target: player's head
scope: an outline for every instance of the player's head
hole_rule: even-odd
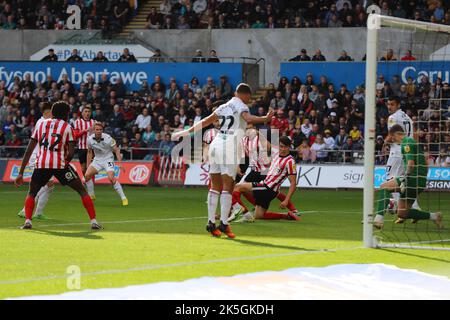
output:
[[[43,102],[41,108],[42,114],[45,119],[49,119],[52,118],[52,108],[51,104],[47,102]]]
[[[394,113],[398,110],[399,110],[401,106],[401,102],[400,97],[396,96],[393,96],[388,98],[388,108],[390,113]]]
[[[54,118],[66,121],[68,121],[70,110],[70,106],[64,101],[57,101],[59,102],[55,102],[52,107],[51,112]]]
[[[255,124],[249,123],[248,122],[246,129],[246,133],[244,134],[250,138],[252,138],[256,136],[257,135],[257,131],[254,125]]]
[[[215,129],[220,129],[220,120],[215,120],[217,121],[214,121],[213,125]]]
[[[394,142],[399,143],[401,143],[401,141],[405,135],[405,132],[401,125],[396,124],[389,129],[389,135],[393,138]]]
[[[235,96],[239,98],[246,104],[250,102],[251,94],[252,94],[251,89],[249,85],[244,83],[240,83],[237,87],[236,89]]]
[[[286,136],[282,136],[279,140],[279,152],[280,156],[285,156],[289,155],[292,142],[290,138]]]
[[[100,122],[96,122],[94,125],[94,133],[96,137],[101,137],[101,135],[103,132],[103,124]]]
[[[85,120],[89,120],[91,116],[92,111],[91,110],[90,106],[84,106],[82,110],[82,118]]]

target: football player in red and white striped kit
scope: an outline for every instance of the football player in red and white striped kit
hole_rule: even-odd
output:
[[[54,175],[62,185],[67,185],[79,193],[83,204],[91,220],[91,228],[95,230],[102,229],[101,225],[97,223],[95,209],[93,203],[76,172],[70,164],[74,154],[75,148],[75,140],[72,129],[68,122],[70,107],[65,101],[60,101],[53,104],[52,109],[53,119],[48,119],[42,122],[35,129],[32,135],[24,156],[20,169],[19,174],[15,180],[16,187],[23,185],[23,173],[36,145],[40,145],[37,157],[36,166],[31,179],[28,194],[25,201],[25,210],[26,220],[21,229],[32,229],[32,215],[35,204],[35,198],[41,187],[45,186]]]
[[[78,138],[78,156],[82,170],[84,176],[87,169],[87,162],[88,144],[87,146],[88,136],[93,132],[95,121],[91,117],[92,112],[90,106],[84,106],[82,110],[81,117],[75,121],[73,129],[74,129],[74,136],[76,141]],[[94,195],[94,180],[92,179],[88,181],[87,180],[86,184],[89,194]],[[94,200],[95,196],[90,197]]]
[[[252,124],[248,124],[246,135],[243,140],[243,145],[250,169],[249,173],[242,177],[242,181],[251,183],[265,181],[271,163],[267,155],[267,151],[272,145],[262,136]],[[244,213],[248,212],[248,209],[242,201],[240,197],[241,193],[237,191],[233,191],[233,199],[232,212],[228,221],[232,221],[239,218]],[[292,202],[288,201],[287,207],[292,214],[292,217],[297,217],[298,211]],[[255,200],[250,193],[243,193],[244,197],[252,204],[255,205]],[[286,200],[286,195],[279,191],[276,198],[282,202]],[[272,151],[275,156],[278,150],[272,150]]]
[[[272,200],[276,198],[279,193],[281,186],[287,178],[290,182],[290,187],[285,199],[280,204],[280,208],[286,209],[297,187],[296,178],[297,173],[295,160],[290,154],[291,141],[289,137],[284,136],[279,138],[279,152],[277,153],[272,150],[272,155],[273,159],[265,179],[261,182],[244,182],[236,185],[233,194],[233,199],[239,198],[241,193],[253,195],[255,202],[255,213],[254,217],[249,211],[243,217],[243,221],[251,221],[255,218],[260,219],[277,219],[300,220],[294,212],[290,211],[287,214],[267,211]]]

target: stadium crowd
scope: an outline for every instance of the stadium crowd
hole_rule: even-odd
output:
[[[154,29],[213,29],[218,28],[222,29],[235,28],[253,29],[266,28],[298,28],[321,27],[365,27],[367,16],[365,6],[376,3],[381,9],[381,14],[424,21],[439,23],[450,24],[450,5],[448,1],[436,0],[414,0],[410,1],[396,0],[365,1],[361,0],[324,0],[294,1],[280,0],[276,1],[266,0],[245,0],[241,1],[221,0],[197,0],[193,1],[185,0],[163,0],[160,5],[159,12],[155,6],[147,18],[147,27]]]
[[[66,23],[69,16],[66,9],[71,5],[77,5],[81,8],[82,29],[97,29],[108,35],[110,34],[119,33],[135,13],[128,0],[106,0],[102,1],[94,0],[22,0],[6,0],[0,2],[0,27],[7,30],[20,29],[62,30],[67,28]]]
[[[298,28],[321,27],[365,27],[367,16],[365,6],[376,3],[381,9],[381,14],[423,21],[428,21],[450,25],[450,2],[440,0],[373,0],[319,0],[311,1],[263,0],[242,0],[238,1],[224,0],[162,0],[158,11],[155,6],[147,17],[147,27],[154,29],[196,29],[219,28],[223,29],[234,28]],[[81,7],[82,29],[100,29],[106,34],[119,32],[136,12],[128,0],[42,0],[38,1],[26,0],[5,0],[0,2],[0,27],[4,29],[64,29],[68,15],[66,11],[68,5],[76,4]]]
[[[175,78],[163,79],[157,75],[151,82],[144,81],[139,91],[129,92],[120,78],[114,85],[105,74],[97,84],[91,77],[77,88],[65,77],[57,83],[50,75],[44,83],[33,83],[28,75],[23,79],[16,77],[11,85],[7,87],[5,81],[0,81],[0,146],[5,146],[4,151],[8,157],[19,156],[23,149],[12,148],[26,144],[40,114],[39,106],[42,102],[64,100],[72,107],[71,124],[80,117],[81,110],[86,106],[92,108],[92,118],[105,124],[107,132],[116,138],[126,159],[152,159],[155,154],[169,155],[174,145],[170,138],[173,131],[189,127],[211,113],[214,102],[232,97],[234,89],[224,74],[217,83],[213,78],[201,79],[193,77],[189,83],[178,84]],[[275,128],[292,139],[299,162],[352,161],[355,154],[363,150],[364,114],[365,91],[362,85],[350,91],[345,84],[336,85],[328,82],[325,76],[317,80],[309,73],[303,80],[296,76],[291,79],[282,76],[277,85],[270,83],[264,95],[254,99],[250,107],[251,114],[264,115],[271,106],[277,114],[271,123],[260,128],[265,129]],[[377,123],[376,136],[377,164],[385,164],[385,156],[382,151],[383,141],[387,134],[387,119],[389,114],[386,101],[388,97],[395,95],[401,97],[403,110],[414,120],[420,141],[428,149],[429,161],[447,163],[450,147],[450,86],[439,79],[431,85],[427,77],[422,77],[421,83],[414,83],[410,78],[407,84],[402,84],[398,76],[387,80],[380,74],[377,84]],[[152,148],[150,152],[144,148]]]

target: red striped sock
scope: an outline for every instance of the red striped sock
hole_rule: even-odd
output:
[[[240,197],[242,192],[234,191],[232,195],[232,205],[235,205],[237,203],[241,205],[244,209],[246,211],[248,211],[248,209],[242,201]]]
[[[32,217],[35,205],[35,198],[29,195],[28,194],[25,200],[25,211],[26,219],[32,219]]]
[[[89,195],[86,195],[81,197],[83,205],[85,208],[91,220],[96,218],[96,214],[94,205],[92,200]]]
[[[254,207],[256,202],[254,198],[251,194],[244,193],[244,196]]]
[[[276,220],[283,219],[287,219],[287,215],[286,214],[273,212],[266,211],[263,218],[266,219],[278,219]]]
[[[280,192],[279,192],[277,196],[277,200],[278,199],[282,202],[286,199],[286,195]],[[289,201],[287,206],[290,211],[294,211],[298,210],[296,208],[291,201]]]

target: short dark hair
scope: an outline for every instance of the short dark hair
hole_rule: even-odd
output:
[[[403,128],[403,127],[398,124],[397,124],[393,126],[389,129],[389,134],[392,135],[396,134],[397,133],[403,133],[405,132]]]
[[[70,111],[70,106],[64,101],[57,101],[59,102],[55,102],[52,107],[52,114],[54,118],[66,121],[68,120]]]
[[[237,86],[236,91],[237,93],[242,94],[251,94],[251,87],[249,85],[244,83],[241,83]]]
[[[90,109],[88,110],[92,111],[92,109],[89,105],[85,105],[84,107],[83,105],[82,112],[87,109]]]
[[[401,100],[400,97],[396,96],[392,96],[387,99],[390,101],[394,101],[398,104],[400,105],[401,104]]]
[[[290,138],[286,136],[282,136],[281,138],[280,136],[279,142],[284,145],[290,147],[292,143],[291,139]]]
[[[42,112],[44,112],[48,110],[51,110],[52,108],[51,104],[48,102],[43,102],[42,105]]]

